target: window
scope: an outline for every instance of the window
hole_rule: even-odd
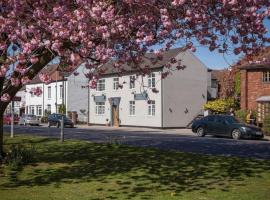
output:
[[[155,116],[155,101],[148,101],[148,115],[153,116]]]
[[[98,79],[96,90],[99,91],[104,91],[105,89],[105,79],[100,79],[99,81]]]
[[[48,99],[51,99],[51,86],[49,86],[48,89]]]
[[[270,80],[270,71],[266,71],[264,72],[263,73],[263,82],[268,82],[269,84]]]
[[[148,87],[153,88],[155,88],[155,75],[156,74],[152,73],[148,76]]]
[[[135,82],[136,78],[137,77],[133,76],[128,77],[130,78],[130,84],[129,85],[130,89],[131,89],[135,88]]]
[[[105,113],[105,102],[96,102],[96,114],[99,115],[104,115]]]
[[[42,116],[42,107],[43,106],[39,105],[37,107],[37,114],[38,116]]]
[[[51,105],[49,103],[47,106],[47,113],[50,114],[51,114]]]
[[[35,113],[35,106],[30,106],[30,114],[34,115]]]
[[[134,116],[135,114],[135,101],[130,101],[129,104],[129,114],[130,116]]]
[[[258,119],[258,122],[262,123],[266,115],[270,114],[270,102],[259,102],[258,105],[258,111],[257,109],[258,113],[258,117],[257,115]]]
[[[64,98],[63,97],[63,87],[64,86],[60,85],[60,89],[59,93],[60,95],[60,99]]]
[[[31,88],[30,94],[31,92],[31,97],[34,97],[33,89],[35,88]]]
[[[118,90],[119,86],[119,78],[113,78],[113,88],[114,90]]]

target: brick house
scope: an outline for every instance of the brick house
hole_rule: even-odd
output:
[[[241,109],[246,110],[252,110],[257,111],[258,115],[257,119],[260,124],[263,120],[265,115],[270,113],[270,62],[260,63],[247,63],[247,62],[238,68],[241,70]],[[256,59],[260,60],[263,58],[269,60],[270,56],[270,48],[266,48]]]

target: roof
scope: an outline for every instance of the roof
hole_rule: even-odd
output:
[[[246,69],[245,70],[270,69],[270,46],[268,46],[256,54],[250,57],[244,57],[240,62],[238,68],[242,70]]]
[[[64,80],[64,76],[66,77],[67,76],[71,75],[72,71],[73,73],[75,69],[79,67],[77,66],[76,66],[69,68],[65,75],[61,74],[61,71],[58,69],[59,65],[57,64],[50,64],[45,67],[33,78],[29,84],[33,84],[42,83],[42,82],[39,77],[39,74],[42,73],[46,74],[50,76],[52,80],[52,82],[60,81]]]
[[[270,102],[270,96],[262,96],[258,98],[255,100],[258,102]]]
[[[156,69],[163,68],[165,64],[169,63],[171,59],[176,57],[179,53],[183,52],[186,50],[183,48],[176,48],[164,52],[161,54],[163,58],[158,60],[158,56],[154,53],[146,53],[142,60],[142,62],[137,66],[133,63],[126,63],[122,64],[120,68],[116,68],[114,65],[117,61],[110,60],[109,62],[103,65],[99,70],[103,71],[102,75],[106,75],[117,74],[128,72],[136,72],[140,70],[144,69],[144,66],[149,66],[149,69],[152,70]]]

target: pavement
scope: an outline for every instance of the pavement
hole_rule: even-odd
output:
[[[80,125],[75,128],[65,128],[65,139],[77,139],[100,143],[118,143],[135,146],[144,147],[151,147],[169,150],[175,150],[185,152],[197,153],[214,155],[231,156],[250,158],[263,159],[270,160],[270,145],[269,138],[262,140],[235,140],[228,138],[212,137],[214,136],[199,137],[195,136],[190,129],[153,129],[147,128],[119,127],[117,128],[113,127],[91,126]],[[26,134],[49,137],[60,138],[60,129],[53,127],[49,128],[45,126],[36,127],[26,126],[28,127],[20,126],[15,126],[14,131],[15,135]],[[10,126],[4,126],[4,132],[10,132]]]

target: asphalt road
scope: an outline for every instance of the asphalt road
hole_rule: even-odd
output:
[[[219,138],[208,136],[201,138],[197,137],[190,133],[190,130],[179,130],[162,130],[139,128],[119,128],[97,127],[91,127],[87,128],[65,128],[65,139],[74,139],[85,140],[95,142],[107,143],[116,142],[129,145],[145,147],[154,147],[162,149],[176,150],[185,152],[189,152],[206,154],[230,156],[245,157],[261,159],[270,159],[270,142],[267,140],[235,140],[227,138]],[[40,127],[33,127],[15,126],[14,131],[15,135],[24,134],[60,138],[60,129],[56,128]],[[8,133],[10,130],[10,126],[5,126],[4,131]]]

